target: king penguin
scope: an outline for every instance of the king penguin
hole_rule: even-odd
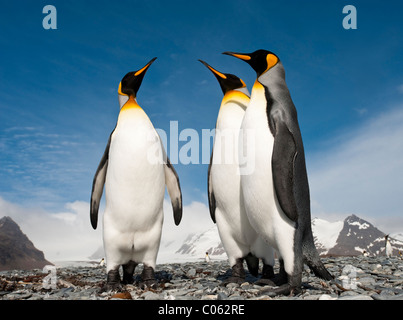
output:
[[[283,272],[284,282],[278,288],[272,288],[273,292],[279,294],[292,294],[300,291],[301,287],[303,264],[306,263],[317,276],[327,280],[333,279],[321,261],[314,244],[311,226],[310,199],[309,189],[302,138],[297,117],[297,112],[285,81],[285,71],[283,65],[278,56],[268,50],[258,50],[252,53],[243,53],[225,52],[223,53],[240,59],[248,63],[256,72],[257,78],[253,86],[250,102],[245,114],[241,127],[244,151],[248,153],[246,157],[248,161],[254,161],[254,170],[245,174],[241,174],[241,184],[247,216],[253,227],[264,239],[271,246],[278,251],[280,258],[280,272]],[[254,148],[248,148],[248,141],[253,141]]]
[[[179,225],[182,215],[182,197],[178,175],[167,157],[160,139],[149,118],[137,102],[137,93],[147,70],[156,58],[154,58],[143,67],[137,71],[127,73],[120,82],[118,90],[120,109],[115,129],[111,133],[104,153],[93,180],[90,209],[90,218],[93,229],[97,228],[99,206],[104,186],[106,203],[103,219],[103,238],[107,268],[107,289],[113,289],[120,286],[121,281],[118,268],[123,267],[123,283],[133,283],[133,274],[136,267],[139,263],[143,263],[142,279],[141,286],[151,286],[156,283],[154,272],[160,243],[163,221],[163,203],[166,185],[172,204],[175,224]]]
[[[391,245],[391,243],[389,239],[389,235],[385,235],[385,253],[388,259],[389,258],[391,257],[393,253],[393,249]]]
[[[210,253],[206,252],[205,257],[205,262],[210,263],[211,259],[210,260],[209,254]]]
[[[221,241],[227,254],[232,272],[231,277],[226,280],[224,284],[231,282],[240,283],[245,282],[245,272],[242,261],[246,260],[250,272],[254,277],[258,275],[259,262],[258,257],[264,261],[262,279],[268,279],[274,277],[273,267],[274,263],[274,253],[272,248],[268,246],[252,227],[245,212],[243,200],[241,193],[238,151],[238,143],[241,124],[250,99],[249,92],[243,80],[232,74],[221,73],[203,61],[199,60],[212,72],[217,79],[224,95],[220,107],[216,123],[214,144],[208,170],[208,194],[210,214],[213,221],[217,226]]]

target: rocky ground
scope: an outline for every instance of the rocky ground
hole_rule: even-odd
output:
[[[304,269],[302,292],[293,297],[287,296],[271,296],[267,291],[267,286],[260,286],[253,284],[257,279],[248,273],[245,283],[222,285],[222,281],[229,277],[231,272],[227,261],[198,262],[163,264],[157,266],[156,275],[159,281],[158,287],[154,289],[141,289],[136,284],[124,286],[121,292],[102,291],[106,278],[105,268],[97,265],[81,267],[59,267],[53,271],[53,283],[48,275],[41,270],[36,269],[28,271],[13,270],[0,272],[0,300],[109,300],[122,299],[145,300],[403,300],[403,261],[397,258],[373,257],[331,257],[322,259],[327,268],[335,277],[336,283],[323,281],[315,277],[308,268]],[[136,273],[137,282],[142,268],[137,266]],[[277,263],[274,271],[278,270]]]

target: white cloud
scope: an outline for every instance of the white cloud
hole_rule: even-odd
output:
[[[363,218],[367,217],[374,219],[378,222],[382,221],[385,228],[399,228],[403,231],[403,225],[396,225],[388,222],[394,220],[391,218],[402,215],[403,200],[401,187],[403,179],[403,108],[399,107],[383,112],[376,117],[366,122],[361,126],[340,135],[333,140],[328,142],[327,146],[324,150],[309,156],[307,160],[310,184],[313,215],[320,215],[325,219],[327,215],[334,216],[344,216],[348,214],[355,213]]]
[[[2,216],[9,216],[19,225],[22,230],[34,244],[36,248],[44,252],[46,259],[52,261],[75,260],[80,260],[85,259],[102,244],[102,239],[100,230],[94,231],[90,225],[89,218],[89,204],[79,201],[66,204],[66,212],[55,213],[51,213],[39,208],[35,208],[23,207],[13,203],[8,202],[0,197],[0,212]]]
[[[178,238],[186,238],[189,234],[193,234],[205,231],[215,224],[211,221],[209,210],[206,204],[200,202],[194,201],[188,205],[183,207],[183,214],[181,222],[178,227],[174,223],[171,202],[167,198],[164,202],[164,224],[163,231],[162,242],[168,242],[176,240]]]

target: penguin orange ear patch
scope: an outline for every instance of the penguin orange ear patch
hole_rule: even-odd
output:
[[[121,85],[122,87],[121,83],[120,81],[118,89],[118,94],[126,96],[128,95],[124,93],[121,91]]]
[[[267,70],[266,68],[265,72],[272,68],[272,67],[276,65],[279,59],[275,55],[270,53],[271,54],[268,54],[266,58],[267,62]]]

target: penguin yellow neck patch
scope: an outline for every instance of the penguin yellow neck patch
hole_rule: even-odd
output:
[[[121,109],[121,111],[122,111],[134,108],[141,108],[138,104],[134,97],[132,96],[130,96],[129,99],[124,105]]]
[[[222,101],[222,105],[224,105],[229,102],[234,101],[239,101],[247,104],[249,102],[249,98],[246,94],[236,90],[232,90],[230,91],[229,91],[225,94],[223,99]]]
[[[264,87],[256,78],[256,80],[253,86],[253,90],[260,93],[260,92],[264,92]]]

